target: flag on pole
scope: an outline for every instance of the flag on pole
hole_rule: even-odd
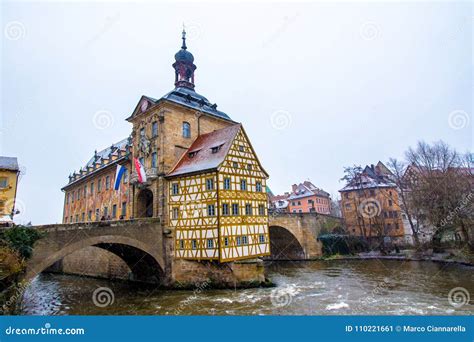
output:
[[[145,169],[141,162],[136,158],[134,158],[135,170],[136,168],[139,183],[143,183],[146,182],[146,174]]]
[[[121,180],[126,171],[126,170],[125,166],[121,165],[117,165],[114,188],[115,190],[119,190]]]

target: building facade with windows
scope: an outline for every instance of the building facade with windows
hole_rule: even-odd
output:
[[[18,178],[20,173],[17,158],[13,157],[8,157],[0,156],[0,224],[7,224],[12,222],[13,220],[17,190]]]
[[[388,169],[380,160],[376,166],[372,165],[365,167],[361,174],[339,191],[341,195],[341,207],[342,215],[347,233],[351,235],[360,236],[370,239],[388,237],[392,242],[407,243],[408,232],[404,228],[402,211],[399,204],[398,191],[396,184],[391,180],[392,174]]]
[[[237,124],[198,137],[167,176],[169,183],[169,196],[170,224],[176,231],[175,257],[187,259],[229,261],[270,255],[269,241],[266,184],[267,174],[261,165],[242,126]]]
[[[187,50],[184,30],[181,48],[175,55],[173,66],[175,73],[175,89],[158,99],[142,95],[127,121],[133,126],[129,137],[95,154],[87,164],[69,177],[69,183],[62,189],[65,193],[63,217],[63,223],[70,223],[148,217],[160,218],[162,223],[175,227],[177,231],[176,245],[178,256],[186,259],[233,260],[268,254],[269,248],[265,184],[266,176],[241,125],[234,121],[225,113],[217,109],[217,105],[195,91],[194,72],[196,68],[193,55]],[[125,166],[127,171],[118,190],[114,190],[116,164]],[[133,158],[139,159],[146,172],[146,182],[140,182]],[[208,153],[213,164],[217,156],[224,158],[219,165],[214,164],[210,170],[206,161],[196,164]],[[188,218],[190,201],[196,208],[198,217]],[[214,145],[199,149],[195,147],[211,140]],[[185,170],[189,158],[191,173]],[[232,215],[234,208],[239,214]]]
[[[309,181],[305,181],[302,183],[293,185],[291,195],[287,198],[288,204],[288,211],[294,213],[310,213],[312,212],[322,214],[329,215],[331,211],[331,199],[329,193],[328,193],[317,187]]]

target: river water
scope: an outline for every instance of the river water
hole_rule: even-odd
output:
[[[205,283],[194,290],[163,290],[135,284],[68,275],[42,274],[35,279],[24,294],[22,305],[22,314],[39,315],[81,315],[85,314],[104,315],[177,315],[319,315],[359,314],[378,315],[474,315],[474,267],[426,262],[408,262],[388,260],[334,260],[330,261],[287,262],[271,263],[267,268],[268,277],[277,285],[271,288],[215,290],[206,288]],[[448,293],[455,288],[465,288],[456,290],[458,302],[454,306],[448,301]],[[467,292],[472,300],[461,306]],[[108,288],[100,297],[98,288]]]

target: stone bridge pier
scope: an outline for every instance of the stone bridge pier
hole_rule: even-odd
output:
[[[270,259],[275,260],[311,260],[322,256],[322,243],[318,241],[318,237],[322,229],[331,229],[341,224],[341,218],[313,213],[282,213],[272,212],[269,217],[269,227],[271,247],[271,255]]]

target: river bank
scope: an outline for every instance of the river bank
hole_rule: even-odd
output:
[[[365,252],[354,255],[335,255],[322,259],[337,260],[370,260],[374,259],[387,260],[412,261],[428,261],[442,263],[458,264],[466,266],[470,266],[474,267],[474,255],[464,255],[459,253],[459,251],[450,251],[443,253],[419,252],[412,250],[401,250],[400,253],[383,254],[378,251]]]

